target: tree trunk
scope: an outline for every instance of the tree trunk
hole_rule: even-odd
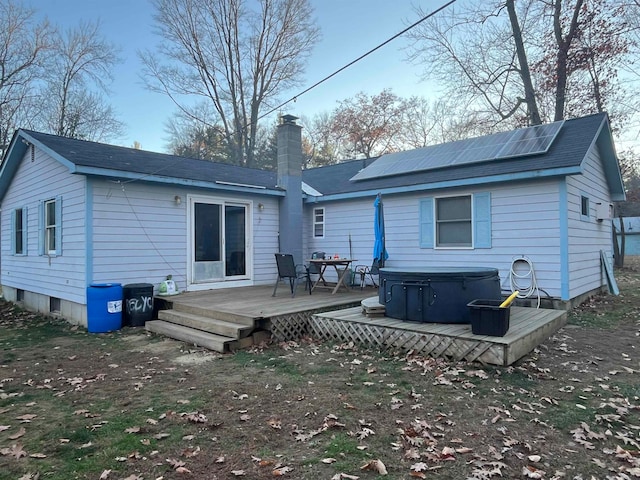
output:
[[[568,32],[563,37],[561,13],[562,0],[555,0],[553,17],[554,27],[554,32],[558,49],[556,68],[556,83],[555,108],[554,121],[563,120],[566,100],[566,94],[568,71],[568,56],[570,47],[578,29],[578,21],[581,8],[584,0],[577,0],[574,7],[571,23]]]
[[[542,123],[536,101],[535,92],[532,81],[525,49],[522,37],[522,32],[518,20],[514,4],[514,0],[507,0],[506,5],[508,12],[518,59],[520,67],[519,71],[523,82],[525,92],[525,101],[527,105],[529,121],[531,125],[538,125]]]

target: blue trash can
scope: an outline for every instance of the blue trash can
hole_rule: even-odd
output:
[[[122,327],[122,314],[123,292],[121,283],[92,283],[87,289],[87,324],[89,333],[100,333],[118,330]]]

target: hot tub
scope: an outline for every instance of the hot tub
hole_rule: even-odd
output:
[[[493,268],[479,267],[469,268],[432,267],[428,268],[380,268],[379,303],[386,307],[385,316],[410,321],[437,323],[470,323],[470,312],[466,304],[476,299],[501,300],[501,292],[498,270]]]

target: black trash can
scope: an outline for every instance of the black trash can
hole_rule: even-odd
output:
[[[137,283],[133,284],[128,284],[123,287],[124,307],[124,320],[123,324],[126,326],[144,326],[146,322],[153,319],[154,306],[153,305],[153,285],[146,283]]]

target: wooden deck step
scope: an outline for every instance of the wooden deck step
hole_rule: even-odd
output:
[[[235,341],[234,338],[208,333],[203,331],[168,322],[161,320],[146,321],[145,327],[147,331],[167,336],[174,339],[179,340],[218,352],[223,353],[228,351],[228,344]]]
[[[217,309],[208,305],[203,306],[186,303],[175,302],[171,305],[171,309],[176,312],[181,312],[228,322],[253,327],[255,322],[254,317],[233,312],[227,310]]]
[[[235,339],[243,338],[251,334],[254,328],[253,321],[251,325],[241,324],[213,318],[207,316],[175,310],[162,310],[158,312],[158,319],[172,323],[214,334]]]

